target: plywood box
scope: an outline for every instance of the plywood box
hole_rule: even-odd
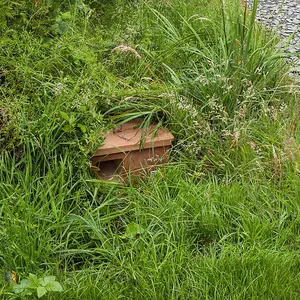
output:
[[[172,134],[165,128],[157,128],[156,124],[153,123],[144,131],[140,128],[141,120],[135,120],[124,124],[119,128],[113,131],[107,133],[105,140],[104,145],[97,149],[91,161],[93,171],[99,179],[108,180],[113,180],[120,176],[124,176],[129,173],[137,175],[145,171],[151,171],[158,165],[168,161],[168,151],[174,138]]]

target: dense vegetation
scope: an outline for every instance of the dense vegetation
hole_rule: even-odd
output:
[[[0,294],[2,298],[13,298],[12,286],[6,282],[4,274],[15,271],[21,280],[32,273],[40,277],[54,275],[64,288],[62,293],[53,292],[46,295],[50,299],[238,299],[296,299],[300,297],[299,272],[300,213],[298,99],[297,89],[287,74],[289,69],[283,50],[274,50],[279,38],[253,22],[256,14],[245,9],[238,0],[175,0],[153,1],[127,0],[102,1],[0,0],[1,41],[0,75],[0,265],[3,275],[0,279]],[[89,169],[89,160],[93,152],[103,141],[103,133],[119,122],[136,117],[143,117],[146,123],[154,120],[168,127],[176,138],[171,154],[171,162],[153,175],[122,185],[95,180]]]

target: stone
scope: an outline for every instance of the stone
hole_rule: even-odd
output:
[[[262,23],[269,28],[274,28],[275,32],[280,35],[284,39],[289,38],[293,34],[293,38],[290,42],[288,49],[288,52],[292,54],[300,51],[300,5],[299,1],[291,0],[284,1],[280,0],[261,0],[258,5],[257,14],[257,20]],[[295,56],[296,73],[296,76],[293,74],[296,78],[296,80],[300,85],[300,59]],[[248,3],[249,7],[251,8],[253,4],[253,0],[249,0]],[[283,47],[286,45],[283,43]]]

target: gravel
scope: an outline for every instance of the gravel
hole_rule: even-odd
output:
[[[285,51],[292,54],[291,60],[293,61],[293,65],[291,73],[291,76],[294,77],[297,83],[300,84],[300,60],[296,55],[297,52],[299,57],[300,47],[300,0],[260,0],[258,6],[256,19],[263,24],[268,28],[273,30],[281,36],[283,40],[287,39],[294,33],[295,33],[293,38],[290,42],[288,49]],[[251,8],[254,0],[248,0],[247,2],[249,7]]]

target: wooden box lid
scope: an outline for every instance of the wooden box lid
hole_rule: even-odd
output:
[[[142,132],[142,129],[139,127],[141,123],[139,120],[134,120],[123,124],[119,129],[107,133],[105,139],[104,145],[98,148],[93,156],[102,156],[112,154],[132,151],[136,150],[154,148],[159,147],[170,146],[172,141],[175,137],[165,128],[160,128],[156,130],[156,124],[152,123],[146,131],[147,132]]]

